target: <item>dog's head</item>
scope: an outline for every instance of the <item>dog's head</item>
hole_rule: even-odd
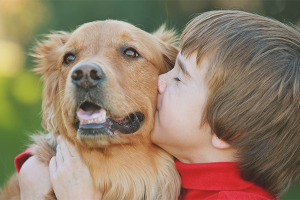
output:
[[[108,20],[88,23],[81,26],[72,33],[59,32],[49,35],[46,40],[38,44],[35,50],[38,66],[35,70],[41,74],[44,82],[43,111],[43,122],[45,130],[52,132],[56,135],[61,134],[76,143],[93,148],[102,148],[111,145],[121,145],[130,144],[142,141],[144,137],[148,137],[153,125],[153,119],[156,105],[157,85],[158,74],[164,73],[171,69],[174,65],[178,50],[174,45],[177,36],[171,31],[165,31],[163,27],[152,35],[126,22]]]

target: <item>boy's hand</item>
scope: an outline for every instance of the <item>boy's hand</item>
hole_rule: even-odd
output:
[[[36,156],[32,156],[23,164],[20,171],[18,176],[19,184],[21,192],[21,200],[37,200],[44,199],[44,196],[48,194],[48,193],[52,188],[50,180],[49,171],[49,170],[48,166],[42,163],[38,160]]]
[[[60,135],[57,140],[58,140],[57,154],[51,160],[49,164],[49,168],[52,187],[58,200],[80,200],[84,199],[89,200],[99,200],[102,198],[102,194],[96,189],[92,179],[91,175],[87,166],[73,145],[68,142],[69,141],[62,139]]]

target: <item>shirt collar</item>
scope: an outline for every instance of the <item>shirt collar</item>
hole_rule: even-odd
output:
[[[213,191],[238,190],[242,190],[252,186],[254,183],[243,180],[240,176],[240,172],[238,168],[238,163],[232,162],[227,162],[205,163],[199,163],[191,164],[181,163],[180,161],[176,160],[175,164],[181,175],[182,183],[182,187],[186,189],[205,190]]]

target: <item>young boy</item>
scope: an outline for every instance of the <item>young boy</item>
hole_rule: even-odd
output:
[[[200,15],[188,24],[180,39],[181,51],[178,56],[174,69],[159,77],[157,109],[154,128],[151,134],[153,142],[161,147],[177,158],[176,165],[181,175],[183,191],[182,199],[231,199],[274,199],[286,192],[290,184],[300,173],[300,57],[300,29],[287,26],[277,21],[260,16],[239,11],[212,11]],[[74,148],[60,138],[57,156],[52,159],[49,166],[51,179],[47,184],[52,185],[58,199],[79,199],[82,194],[88,195],[93,193],[90,185],[92,181],[87,169]],[[29,174],[33,164],[25,169],[26,173],[21,171],[20,175]],[[84,176],[76,176],[76,182],[72,175],[79,174],[88,174]],[[26,184],[20,184],[22,192],[26,189]],[[102,198],[100,193],[90,199]]]

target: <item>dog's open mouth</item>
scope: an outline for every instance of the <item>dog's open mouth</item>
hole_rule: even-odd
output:
[[[123,134],[128,134],[136,132],[141,126],[143,122],[144,118],[143,113],[139,112],[135,112],[128,115],[122,118],[114,118],[109,115],[104,108],[94,103],[86,101],[81,104],[77,111],[77,116],[79,120],[75,125],[78,130],[80,134],[88,135],[107,134],[111,135],[118,131]]]

